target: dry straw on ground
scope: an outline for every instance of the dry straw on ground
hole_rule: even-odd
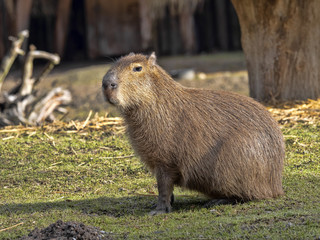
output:
[[[116,134],[124,133],[125,129],[123,125],[123,120],[118,117],[110,117],[106,114],[105,116],[100,116],[97,114],[92,118],[92,111],[90,111],[88,116],[85,121],[79,121],[73,120],[68,123],[61,121],[55,121],[52,123],[41,126],[36,127],[34,126],[30,127],[21,125],[15,126],[8,126],[4,128],[0,129],[0,133],[16,133],[18,134],[24,132],[29,132],[29,134],[37,130],[42,129],[47,132],[62,132],[68,134],[78,133],[82,134],[86,134],[93,130],[98,130],[112,132]]]
[[[276,106],[271,107],[267,107],[275,119],[282,125],[289,124],[294,125],[298,123],[315,124],[320,123],[320,98],[317,100],[297,101],[293,102],[288,102],[280,104]]]

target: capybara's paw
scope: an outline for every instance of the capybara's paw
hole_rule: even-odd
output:
[[[153,216],[167,213],[169,212],[165,210],[154,210],[150,212],[149,211],[149,216]]]
[[[171,207],[166,207],[164,208],[157,208],[154,210],[150,212],[149,213],[150,216],[154,216],[156,215],[163,214],[171,212]]]
[[[172,206],[175,200],[174,194],[172,193],[170,200],[170,205]],[[158,207],[158,203],[153,203],[155,204],[151,205],[150,209],[156,209]],[[165,213],[171,212],[171,207],[169,207],[169,211],[168,211]]]

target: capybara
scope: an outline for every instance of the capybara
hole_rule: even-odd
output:
[[[150,215],[170,212],[174,185],[180,186],[187,189],[198,191],[213,199],[236,199],[242,201],[273,198],[283,194],[282,183],[282,175],[285,152],[285,146],[282,134],[277,124],[262,105],[250,98],[229,92],[190,88],[185,87],[174,81],[156,62],[156,56],[153,52],[150,56],[132,53],[127,56],[120,58],[103,77],[102,86],[105,99],[117,107],[124,119],[131,144],[143,163],[149,168],[156,177],[159,194],[156,208]]]

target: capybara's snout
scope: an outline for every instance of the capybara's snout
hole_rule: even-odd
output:
[[[106,100],[107,101],[112,104],[117,104],[118,102],[116,95],[117,95],[117,91],[119,84],[115,73],[109,70],[103,78],[102,83],[102,88],[103,94]]]
[[[102,85],[103,90],[110,89],[114,89],[118,88],[118,83],[115,73],[111,72],[113,71],[108,71],[103,78]]]

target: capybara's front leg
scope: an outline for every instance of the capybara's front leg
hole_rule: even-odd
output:
[[[156,174],[158,190],[159,194],[156,209],[150,212],[149,215],[155,215],[172,212],[171,211],[171,204],[173,201],[173,180],[171,176],[163,169],[160,168],[156,169]]]

